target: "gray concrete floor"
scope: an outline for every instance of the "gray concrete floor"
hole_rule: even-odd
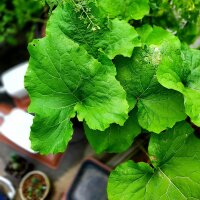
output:
[[[46,173],[49,177],[51,181],[52,185],[51,191],[51,195],[48,199],[48,200],[52,199],[53,200],[58,200],[60,199],[62,194],[67,191],[71,184],[83,160],[87,157],[93,154],[93,152],[88,145],[85,139],[80,142],[71,144],[69,145],[65,154],[59,166],[56,170],[53,170],[39,163],[35,160],[30,160],[28,157],[27,159],[32,162],[35,166],[35,170],[40,170]],[[6,174],[4,171],[5,166],[8,161],[9,157],[14,153],[16,153],[20,154],[6,144],[0,143],[0,175],[2,176],[6,176]],[[14,183],[15,187],[18,187],[17,183]],[[19,200],[18,196],[16,199]]]

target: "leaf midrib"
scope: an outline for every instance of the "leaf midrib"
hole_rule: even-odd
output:
[[[178,193],[179,191],[181,195],[187,200],[187,198],[181,191],[172,181],[161,169],[162,168],[157,167],[159,168],[156,169],[162,173],[162,176],[163,174],[165,178],[166,176],[166,178],[178,191]]]

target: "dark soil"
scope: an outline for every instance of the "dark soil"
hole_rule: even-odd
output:
[[[16,160],[15,162],[11,160],[7,165],[5,169],[6,172],[13,177],[15,177],[15,178],[20,180],[24,175],[33,170],[34,166],[30,163],[24,158],[20,156],[16,156]]]

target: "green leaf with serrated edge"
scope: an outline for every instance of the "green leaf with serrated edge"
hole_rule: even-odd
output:
[[[159,135],[155,134],[151,136],[149,147],[149,153],[153,168],[148,163],[134,163],[133,161],[129,161],[117,167],[110,175],[108,186],[108,196],[109,200],[121,200],[123,196],[123,200],[155,200],[166,199],[171,200],[178,199],[185,200],[200,199],[200,148],[199,150],[200,140],[196,138],[190,126],[185,121],[177,124],[174,128],[167,131]]]
[[[48,36],[42,39],[33,41],[29,46],[29,51],[31,56],[28,69],[25,80],[26,89],[28,90],[31,100],[29,111],[36,115],[31,132],[32,148],[44,154],[55,153],[63,151],[71,137],[72,131],[70,119],[76,114],[80,121],[85,120],[88,126],[92,129],[105,130],[112,123],[123,125],[128,117],[128,106],[125,92],[120,84],[115,78],[115,70],[114,66],[104,65],[100,63],[92,57],[81,47],[69,39],[63,34],[55,35],[48,34]]]
[[[184,107],[183,96],[179,93],[165,88],[157,81],[156,72],[157,68],[164,57],[167,56],[173,47],[169,45],[168,41],[170,38],[170,41],[173,46],[179,45],[179,42],[174,36],[160,28],[155,27],[150,34],[146,38],[146,45],[142,48],[136,48],[134,49],[132,57],[130,58],[117,57],[114,61],[117,68],[117,78],[126,91],[127,93],[127,99],[129,103],[130,108],[133,108],[137,103],[138,109],[138,114],[137,114],[139,123],[143,128],[156,133],[159,133],[169,127],[173,127],[176,122],[184,120],[186,117]],[[157,33],[158,35],[157,40],[156,37]],[[159,35],[162,34],[164,38]]]
[[[162,63],[159,67],[157,72],[158,80],[164,87],[176,90],[180,92],[184,95],[185,103],[185,110],[186,114],[190,117],[192,122],[199,126],[200,126],[200,50],[190,49],[184,46],[181,50],[179,49],[172,51],[170,55],[164,59]]]
[[[81,12],[74,12],[74,5],[68,3],[64,3],[66,4],[58,6],[54,12],[53,12],[49,26],[56,30],[59,29],[68,37],[85,48],[88,52],[90,54],[98,59],[99,53],[103,53],[109,57],[107,58],[113,59],[117,55],[122,55],[126,57],[130,57],[135,46],[141,46],[141,43],[138,38],[138,35],[135,29],[125,21],[117,19],[110,20],[102,18],[100,18],[98,14],[98,10],[95,9],[90,11],[94,13],[89,14],[94,18],[92,22],[88,22],[89,19],[87,18],[80,19]],[[95,30],[91,30],[94,28]]]
[[[135,110],[132,110],[129,114],[129,119],[125,122],[124,126],[120,126],[116,124],[113,124],[107,129],[104,132],[100,131],[95,131],[90,129],[85,125],[84,127],[87,138],[89,142],[94,149],[97,153],[107,152],[112,153],[119,153],[124,151],[128,149],[131,145],[135,137],[140,134],[141,130],[141,129],[138,123]]]
[[[109,14],[109,17],[113,18],[114,17],[118,17],[127,20],[133,19],[137,20],[142,19],[145,15],[149,14],[149,1],[147,0],[114,0],[116,1],[108,0],[97,0],[99,7],[101,8]]]

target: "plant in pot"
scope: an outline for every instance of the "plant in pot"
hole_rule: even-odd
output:
[[[45,199],[48,195],[50,188],[50,183],[48,178],[43,172],[37,171],[31,171],[33,172],[29,172],[22,180],[20,184],[20,186],[19,193],[22,200],[28,200],[26,199],[35,200],[41,200]]]
[[[12,176],[18,179],[20,179],[26,174],[32,170],[33,170],[33,164],[29,163],[26,159],[18,155],[15,154],[11,156],[10,160],[6,166],[5,171]]]
[[[48,7],[43,7],[44,3],[40,1],[32,0],[27,1],[25,0],[1,0],[0,9],[0,55],[1,59],[0,68],[0,74],[9,68],[27,60],[29,57],[27,49],[27,45],[33,38],[37,37],[41,37],[42,33],[42,28],[46,22],[46,18],[48,11]]]
[[[186,39],[190,34],[193,41],[198,35],[189,29],[181,32],[181,41],[177,36],[181,31],[174,32],[176,21],[167,19],[172,14],[157,15],[153,6],[163,11],[163,7],[156,1],[144,0],[140,1],[134,0],[130,1],[118,0],[114,2],[110,0],[68,0],[60,1],[50,17],[46,29],[46,37],[35,40],[28,46],[30,55],[29,66],[25,79],[25,84],[31,99],[30,112],[35,114],[30,137],[33,149],[43,154],[57,153],[65,151],[66,146],[71,139],[73,131],[70,119],[76,117],[84,123],[85,133],[90,143],[97,153],[105,152],[118,153],[127,150],[131,145],[136,137],[144,130],[150,134],[150,141],[148,147],[148,154],[150,163],[128,161],[117,167],[110,175],[108,186],[108,199],[115,200],[156,199],[200,199],[200,151],[200,141],[195,135],[191,123],[200,126],[200,51],[189,47],[186,43],[191,43]],[[192,1],[186,6],[178,1],[160,1],[167,2],[175,14],[176,20],[181,23],[182,17],[198,13],[197,17],[192,18],[193,25],[198,28],[200,1]],[[181,30],[192,20],[185,17]],[[154,25],[159,23],[160,27]]]

